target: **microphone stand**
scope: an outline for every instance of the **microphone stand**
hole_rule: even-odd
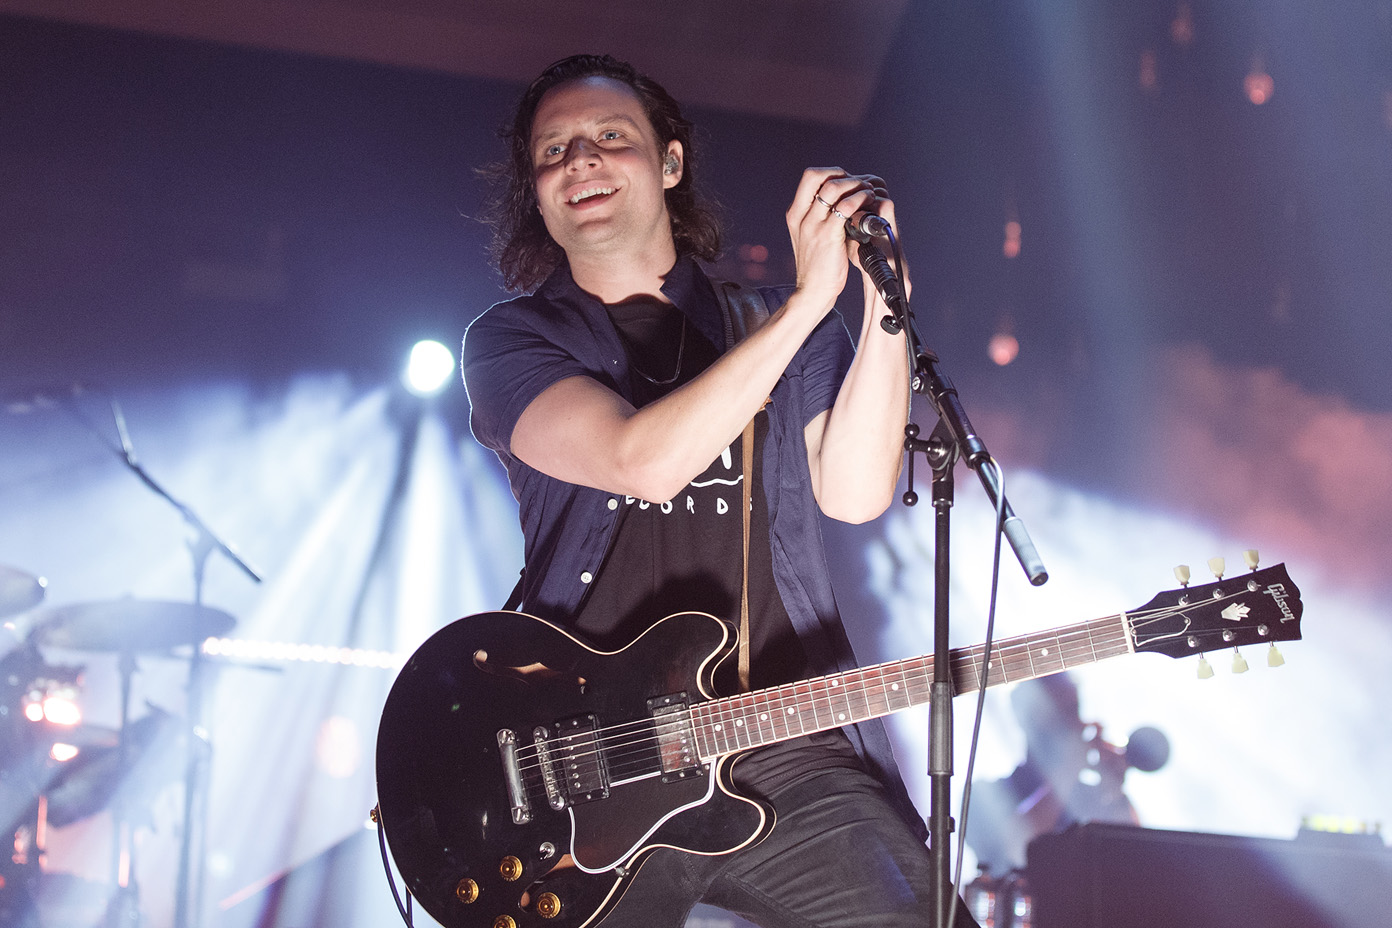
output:
[[[950,662],[949,630],[950,556],[950,515],[954,500],[953,468],[960,458],[976,472],[991,502],[1003,515],[1003,531],[1032,586],[1046,583],[1048,575],[1024,526],[1003,497],[998,473],[983,441],[971,425],[954,385],[939,371],[937,354],[923,346],[899,278],[890,272],[886,260],[868,236],[858,237],[861,263],[892,312],[879,323],[889,333],[905,332],[910,360],[912,392],[929,397],[938,415],[938,422],[928,440],[919,440],[920,428],[911,422],[906,426],[904,447],[908,458],[908,488],[902,500],[911,507],[919,501],[913,486],[915,452],[923,453],[932,470],[932,502],[935,512],[933,678],[930,694],[928,768],[930,787],[930,809],[928,819],[931,861],[937,890],[934,928],[949,928],[949,913],[955,910],[956,902],[951,875],[951,835],[954,829],[951,808],[951,784],[954,742],[952,708],[954,690]],[[897,253],[898,238],[892,238]]]
[[[190,915],[191,891],[195,889],[201,896],[203,871],[200,865],[197,883],[193,880],[192,850],[194,831],[203,839],[203,827],[194,828],[195,797],[201,792],[205,772],[201,760],[212,749],[202,725],[203,665],[198,612],[195,608],[189,632],[191,648],[186,726],[187,748],[183,821],[179,853],[174,918],[174,928],[189,928],[197,925],[198,919]],[[120,406],[113,396],[107,395],[120,446],[112,446],[90,420],[72,403],[66,403],[70,412],[99,438],[146,487],[177,510],[191,530],[187,545],[191,556],[195,607],[202,606],[204,576],[207,559],[215,551],[220,552],[254,582],[261,583],[261,577],[225,542],[216,536],[190,506],[175,498],[138,463]],[[127,906],[119,919],[134,922],[137,917]],[[207,751],[200,751],[200,742],[207,744]],[[117,892],[130,896],[118,885]],[[128,878],[134,882],[133,871]]]

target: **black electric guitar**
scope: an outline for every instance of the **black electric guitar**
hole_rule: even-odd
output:
[[[737,647],[731,625],[704,613],[667,616],[619,651],[600,652],[558,626],[520,613],[494,612],[459,619],[432,636],[412,656],[389,691],[376,746],[380,823],[408,890],[446,928],[582,928],[609,912],[648,851],[663,846],[701,854],[727,853],[759,840],[774,825],[770,809],[733,791],[728,774],[733,757],[749,749],[885,715],[929,701],[933,657],[917,657],[724,698],[712,693],[713,672]],[[1298,639],[1302,604],[1283,564],[1212,583],[1164,592],[1134,611],[995,643],[989,684],[1032,679],[1130,652],[1152,651],[1178,658],[1235,647]],[[951,664],[956,694],[978,690],[983,651],[979,647],[952,651]]]

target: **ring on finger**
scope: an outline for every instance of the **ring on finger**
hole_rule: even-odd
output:
[[[834,215],[846,222],[848,217],[838,211],[831,203],[829,203],[818,194],[814,194],[814,200],[827,208],[830,214]]]

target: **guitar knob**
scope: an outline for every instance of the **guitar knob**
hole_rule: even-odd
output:
[[[479,885],[473,879],[465,878],[459,881],[456,887],[455,893],[460,902],[466,904],[471,904],[479,898],[480,890]]]
[[[500,915],[492,922],[492,928],[517,928],[517,923],[510,915]]]
[[[1222,557],[1213,557],[1207,562],[1211,571],[1218,580],[1223,579],[1225,568],[1225,559]]]
[[[1197,675],[1199,679],[1208,679],[1214,677],[1214,672],[1210,663],[1202,655],[1198,664]]]
[[[560,914],[561,908],[561,901],[554,893],[548,892],[544,892],[537,898],[536,907],[536,912],[544,919],[549,919],[554,918]]]
[[[1234,655],[1232,665],[1232,673],[1237,674],[1246,672],[1249,668],[1247,663],[1240,653],[1238,649],[1234,648]]]
[[[515,881],[521,877],[523,870],[523,866],[520,860],[514,856],[508,855],[501,860],[499,867],[499,871],[500,875],[504,881],[511,882]]]
[[[1283,657],[1272,641],[1267,654],[1267,664],[1271,667],[1278,667],[1285,663]]]
[[[1174,575],[1182,587],[1187,587],[1191,576],[1191,572],[1188,565],[1181,564],[1174,567]]]
[[[1259,563],[1259,553],[1257,549],[1248,549],[1244,551],[1244,561],[1250,570],[1256,570]]]

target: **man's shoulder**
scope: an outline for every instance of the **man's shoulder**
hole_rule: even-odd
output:
[[[538,292],[520,295],[495,303],[475,318],[468,326],[465,333],[465,345],[469,344],[471,338],[478,341],[493,337],[503,337],[510,333],[524,334],[528,333],[545,334],[564,324],[568,315],[556,301]]]

